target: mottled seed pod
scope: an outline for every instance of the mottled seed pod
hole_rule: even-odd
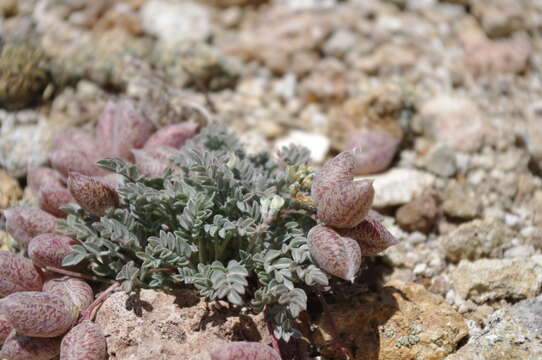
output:
[[[99,326],[89,320],[85,320],[70,330],[64,337],[61,344],[60,355],[60,360],[105,360],[107,355],[106,350],[106,340]]]
[[[96,130],[96,134],[97,138],[104,150],[103,152],[110,157],[119,157],[132,161],[133,157],[130,149],[137,148],[141,148],[151,135],[154,129],[153,125],[144,119],[143,116],[136,111],[132,103],[128,101],[123,101],[115,103],[111,102],[107,103],[100,117]]]
[[[353,175],[364,175],[377,173],[387,169],[391,163],[397,151],[400,142],[399,138],[392,136],[385,132],[372,130],[373,131],[364,131],[356,134],[351,137],[346,146],[347,150],[353,149],[354,161]]]
[[[26,206],[22,206],[4,210],[4,215],[6,219],[6,230],[18,243],[20,247],[26,249],[31,239],[36,236],[45,233],[52,232],[55,230],[56,222],[56,218],[50,214],[38,208]]]
[[[29,169],[27,173],[27,184],[36,195],[42,186],[48,183],[52,183],[60,185],[64,185],[66,179],[61,173],[54,169],[47,167],[34,167],[36,168]]]
[[[59,278],[53,278],[46,281],[43,286],[43,292],[44,292],[58,296],[64,299],[67,304],[79,312],[86,310],[88,306],[92,303],[94,296],[92,288],[83,280],[71,277],[61,277]]]
[[[191,138],[196,134],[198,126],[195,122],[186,122],[185,123],[175,124],[163,127],[156,132],[147,140],[145,144],[145,148],[149,147],[164,146],[172,147],[178,150],[187,140]]]
[[[16,292],[23,291],[38,291],[42,289],[43,283],[42,277],[40,272],[34,265],[31,260],[7,251],[0,251],[0,298]]]
[[[60,337],[50,338],[42,338],[30,337],[18,334],[14,331],[12,331],[4,343],[0,352],[0,359],[11,360],[50,360],[54,359],[59,355],[61,338]]]
[[[321,268],[327,272],[342,279],[353,282],[362,262],[360,247],[356,241],[348,237],[340,236],[334,229],[321,225],[317,225],[310,230],[307,237],[309,250],[312,257]]]
[[[155,177],[161,176],[171,163],[169,159],[178,151],[175,148],[167,146],[158,146],[154,147],[146,147],[142,149],[136,149],[132,150],[138,170],[146,176]]]
[[[75,200],[67,188],[59,184],[49,183],[42,186],[39,192],[39,205],[41,209],[57,217],[65,218],[67,214],[59,208],[62,206],[70,203],[75,202]]]
[[[68,178],[68,186],[69,190],[77,202],[81,207],[89,212],[98,216],[103,216],[108,209],[119,207],[119,198],[117,192],[107,184],[96,178],[84,175],[76,172],[71,172]]]
[[[28,248],[28,254],[35,266],[45,268],[49,266],[58,268],[62,268],[62,262],[65,256],[72,252],[71,245],[78,243],[73,239],[64,235],[53,233],[46,233],[34,237],[30,242]]]
[[[0,300],[0,310],[18,334],[34,337],[55,337],[66,333],[75,322],[79,314],[75,309],[69,308],[61,297],[44,292],[26,291],[11,294]]]
[[[80,149],[69,148],[67,149],[60,149],[50,152],[49,158],[52,166],[66,177],[70,171],[78,172],[87,175],[102,175],[107,172],[96,165],[96,161],[100,158],[87,153]]]
[[[355,227],[351,229],[340,229],[336,231],[342,236],[354,239],[360,245],[362,256],[374,256],[391,246],[396,245],[398,241],[380,222],[377,218],[377,215],[371,211],[365,220]]]
[[[72,149],[77,149],[82,151],[86,154],[97,154],[95,153],[101,150],[97,148],[95,139],[93,135],[85,131],[75,128],[70,128],[62,131],[54,137],[53,142],[53,150],[57,150],[61,149],[65,150]]]
[[[324,224],[339,228],[350,228],[356,226],[366,217],[371,206],[374,196],[374,189],[372,185],[373,180],[367,180],[353,181],[353,177],[352,172],[354,160],[351,150],[340,154],[326,163],[314,177],[311,189],[311,193],[317,210],[317,216]]]
[[[339,228],[350,228],[355,226],[365,219],[372,204],[374,196],[373,180],[360,180],[360,181],[338,184],[338,186],[332,188],[322,196],[322,201],[320,201],[317,207],[317,216],[324,224]]]
[[[211,360],[281,360],[280,355],[272,348],[264,344],[253,342],[233,342],[220,346],[211,353]]]
[[[3,314],[0,313],[0,344],[3,344],[13,329]]]
[[[330,189],[336,186],[336,185],[353,181],[353,176],[352,172],[354,167],[354,159],[352,151],[343,151],[331,160],[327,161],[315,175],[312,182],[311,193],[312,198],[315,204],[319,203],[323,195]]]

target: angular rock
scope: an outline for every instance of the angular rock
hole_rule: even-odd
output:
[[[468,334],[468,328],[462,317],[439,296],[431,293],[420,285],[407,282],[391,281],[376,292],[363,295],[359,298],[330,305],[330,313],[336,324],[338,332],[344,345],[352,351],[355,360],[377,359],[381,360],[442,359],[454,351],[458,342]],[[329,332],[329,324],[324,317],[319,320],[314,340],[317,345],[321,347],[321,353],[328,359],[337,360],[345,358],[332,345],[333,339]]]
[[[502,309],[495,312],[488,318],[486,329],[470,338],[468,343],[464,346],[456,353],[447,357],[446,360],[514,359],[531,360],[537,360],[542,358],[542,344],[540,341],[540,330],[542,327],[542,295],[533,299],[525,300],[518,303],[513,306]]]
[[[427,188],[431,187],[435,180],[434,176],[428,173],[412,169],[402,168],[395,168],[381,175],[371,176],[375,179],[373,184],[375,191],[375,195],[373,205],[376,208],[381,208],[406,204],[422,193]]]
[[[470,152],[478,150],[482,144],[487,131],[485,122],[479,109],[477,104],[470,99],[446,95],[440,95],[431,99],[421,106],[417,121],[419,121],[424,133],[439,143],[446,145],[456,150]]]
[[[453,150],[447,146],[436,144],[429,152],[423,160],[424,166],[427,170],[438,176],[444,177],[446,178],[454,175],[457,169],[456,166],[455,154]]]
[[[439,207],[437,195],[426,193],[418,196],[408,203],[400,207],[396,212],[395,217],[399,225],[405,230],[411,232],[417,231],[424,232],[430,232],[434,227],[438,218],[439,212]]]
[[[455,270],[451,272],[450,276],[456,292],[462,299],[469,299],[479,304],[503,299],[512,300],[517,300],[534,297],[539,293],[542,283],[542,255],[535,255],[529,258],[499,259],[481,259],[474,262],[465,261],[461,261]]]
[[[16,180],[12,177],[4,170],[0,170],[0,209],[4,209],[9,207],[15,202],[21,198],[23,194],[21,188]]]
[[[444,200],[443,201],[442,208],[445,214],[453,218],[470,220],[480,215],[481,206],[482,207],[480,194],[476,193],[469,185],[464,182],[451,182],[446,189],[443,195]]]
[[[462,224],[452,232],[444,236],[439,239],[442,248],[447,259],[452,262],[458,262],[461,260],[476,260],[482,258],[494,258],[502,256],[504,248],[507,242],[508,238],[512,236],[502,222],[494,220],[472,220],[474,221]]]
[[[122,292],[113,293],[97,311],[96,322],[101,328],[106,338],[109,360],[131,359],[146,360],[164,359],[187,360],[210,360],[209,353],[219,346],[232,341],[255,341],[269,344],[270,340],[262,315],[258,316],[235,315],[224,308],[219,311],[212,310],[208,312],[204,303],[199,297],[189,290],[180,290],[174,294],[143,289],[138,300]]]

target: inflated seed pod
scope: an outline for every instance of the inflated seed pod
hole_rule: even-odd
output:
[[[342,236],[351,238],[357,241],[361,249],[362,256],[374,256],[391,246],[396,245],[398,241],[380,222],[377,218],[377,214],[371,211],[365,220],[355,227],[351,229],[340,229],[336,231]]]
[[[31,260],[19,255],[6,251],[0,251],[0,298],[16,292],[23,291],[37,291],[42,289],[43,283],[42,277],[40,272],[34,265]]]
[[[40,189],[39,194],[39,205],[41,209],[57,217],[65,218],[67,215],[64,211],[60,210],[60,206],[66,205],[70,203],[75,202],[75,200],[67,188],[61,185],[53,183],[48,183],[43,185]]]
[[[103,216],[108,209],[119,207],[119,198],[117,192],[106,183],[101,181],[97,178],[74,172],[71,172],[68,178],[68,186],[69,190],[77,202],[81,207],[89,212],[98,216]]]
[[[0,344],[3,344],[13,329],[3,314],[0,313]]]
[[[391,163],[396,153],[401,140],[382,131],[371,130],[361,132],[353,135],[346,145],[346,149],[357,149],[353,151],[354,159],[353,175],[363,175],[377,173],[387,169]]]
[[[95,139],[93,135],[88,132],[75,128],[71,128],[60,132],[54,137],[53,142],[53,150],[64,149],[64,150],[73,149],[77,149],[82,151],[86,154],[95,154],[101,150],[97,148]]]
[[[60,352],[60,347],[61,337],[47,338],[42,338],[30,337],[18,334],[14,331],[12,331],[4,343],[0,352],[0,359],[11,360],[49,360],[56,359]]]
[[[49,266],[58,268],[62,268],[62,262],[65,256],[72,252],[71,246],[77,243],[74,239],[61,234],[51,233],[46,233],[34,237],[30,242],[28,248],[28,254],[35,266],[45,268]]]
[[[54,169],[47,167],[35,167],[28,170],[26,180],[27,178],[27,183],[34,193],[37,194],[43,185],[49,183],[54,183],[60,185],[64,185],[66,178],[58,171]]]
[[[341,236],[333,229],[329,227],[321,225],[317,225],[310,230],[307,237],[307,241],[309,249],[311,255],[318,265],[321,268],[330,274],[345,280],[353,282],[362,262],[362,256],[360,248],[356,241],[348,237]]]
[[[58,296],[62,298],[79,312],[86,310],[89,305],[93,302],[94,296],[92,288],[84,281],[80,279],[66,276],[67,277],[54,278],[47,280],[43,286],[43,292]]]
[[[187,140],[191,138],[196,134],[198,126],[195,122],[186,122],[184,123],[174,124],[166,126],[162,128],[157,131],[147,140],[145,144],[145,148],[150,147],[161,146],[165,146],[172,147],[178,150]]]
[[[177,151],[175,148],[167,146],[156,146],[154,147],[146,147],[142,149],[136,149],[132,150],[138,170],[145,175],[152,177],[156,177],[161,176],[170,164],[170,159]]]
[[[36,236],[44,233],[53,232],[55,229],[57,219],[52,215],[38,208],[27,206],[21,206],[4,210],[4,215],[6,219],[6,230],[18,243],[20,247],[26,249],[31,239]]]
[[[70,171],[74,171],[88,175],[103,175],[107,172],[96,165],[96,161],[100,159],[94,155],[96,154],[88,154],[81,149],[73,148],[69,148],[65,149],[61,149],[55,150],[50,153],[49,158],[52,166],[66,177]]]
[[[98,325],[89,320],[85,320],[70,330],[62,339],[60,353],[60,360],[105,360],[107,355],[106,350],[106,339]]]
[[[253,342],[233,342],[220,346],[211,353],[211,359],[214,360],[281,360],[280,355],[272,348],[264,344]]]
[[[59,336],[67,332],[77,319],[79,312],[74,308],[70,308],[66,303],[63,298],[55,295],[43,292],[27,291],[22,291],[10,295],[0,300],[0,310],[4,315],[12,327],[16,330],[17,334],[35,337],[54,337]]]
[[[100,117],[96,130],[96,134],[97,140],[103,149],[103,153],[110,157],[120,157],[131,161],[133,158],[131,151],[134,148],[141,148],[153,132],[154,126],[135,110],[134,105],[128,101],[121,101],[116,103],[111,102],[107,103]]]
[[[373,201],[374,195],[373,180],[367,180],[353,181],[353,177],[352,172],[354,160],[351,150],[340,154],[326,163],[314,177],[311,189],[311,193],[317,209],[317,215],[321,222],[327,225],[339,228],[350,228],[359,224],[367,215]]]

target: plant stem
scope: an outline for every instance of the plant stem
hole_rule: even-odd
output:
[[[331,315],[331,310],[330,312],[329,306],[325,300],[325,299],[321,292],[316,288],[316,293],[319,300],[323,308],[323,312],[327,317],[330,326],[331,334],[333,341],[333,345],[344,355],[346,359],[353,359],[353,356],[349,350],[343,345],[341,341],[334,321]]]
[[[121,281],[117,281],[114,283],[99,295],[89,306],[86,310],[81,313],[78,323],[80,323],[85,320],[92,320],[93,316],[94,310],[102,304],[110,294],[114,292],[121,285]]]
[[[48,266],[44,268],[48,271],[60,274],[78,278],[87,280],[91,281],[107,283],[111,283],[114,281],[107,279],[105,279],[94,276],[68,270],[49,266]]]
[[[268,332],[270,333],[272,342],[272,346],[282,359],[279,343],[274,334],[273,326],[272,325],[270,320],[265,319],[266,324]],[[267,304],[264,309],[264,318],[266,318],[268,313],[268,309]]]

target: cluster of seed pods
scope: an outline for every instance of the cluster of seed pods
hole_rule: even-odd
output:
[[[88,319],[80,318],[80,314],[91,305],[94,299],[93,290],[85,281],[70,277],[60,277],[49,270],[63,269],[62,262],[76,240],[55,231],[57,219],[67,216],[60,207],[76,201],[84,210],[101,217],[108,209],[118,207],[117,178],[96,166],[96,161],[108,157],[118,157],[134,162],[141,172],[149,176],[160,176],[169,165],[168,158],[191,137],[196,134],[197,124],[191,123],[170,125],[154,132],[154,127],[135,111],[131,102],[123,101],[118,103],[108,103],[100,117],[95,136],[77,129],[68,130],[57,137],[54,149],[50,155],[51,168],[41,167],[30,169],[27,176],[27,183],[38,197],[40,208],[21,206],[8,209],[3,212],[6,219],[6,229],[28,257],[5,251],[0,251],[0,338],[1,345],[0,359],[21,360],[46,360],[59,358],[63,360],[102,360],[106,358],[106,342],[100,328]]]
[[[88,211],[98,216],[103,215],[108,208],[118,206],[118,200],[115,190],[119,176],[107,172],[96,165],[96,161],[110,157],[121,158],[135,163],[139,170],[147,176],[160,176],[170,164],[168,160],[187,140],[196,134],[198,126],[192,122],[173,124],[155,131],[154,126],[135,110],[135,106],[129,101],[108,102],[100,117],[94,134],[78,129],[70,129],[61,133],[55,138],[53,150],[49,157],[51,167],[39,167],[28,170],[27,181],[30,187],[38,196],[40,208],[57,217],[66,217],[65,213],[61,210],[61,206],[73,202],[77,202]]]
[[[314,177],[311,189],[311,193],[317,212],[317,217],[321,223],[310,230],[308,236],[308,244],[311,255],[321,268],[330,274],[348,281],[354,281],[356,275],[360,268],[363,256],[373,256],[398,242],[376,218],[376,214],[370,210],[374,196],[374,189],[371,180],[364,180],[354,181],[354,174],[359,172],[361,156],[359,147],[343,152],[327,162],[322,167]]]

